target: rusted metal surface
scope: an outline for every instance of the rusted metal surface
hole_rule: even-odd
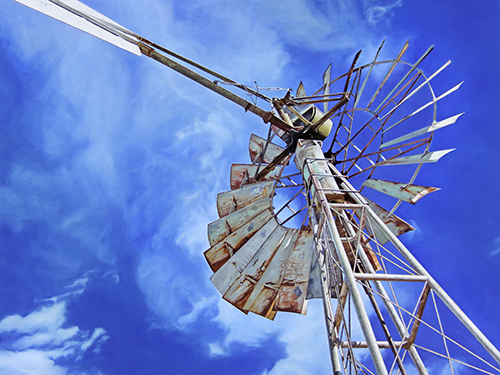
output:
[[[223,264],[210,278],[213,284],[220,293],[224,295],[248,264],[251,259],[275,229],[277,228],[278,224],[276,220],[272,219],[250,238],[230,259],[230,260]]]
[[[456,149],[449,149],[447,150],[443,150],[414,155],[403,157],[398,158],[388,159],[384,161],[376,163],[375,166],[398,165],[416,164],[436,162],[442,157],[450,152],[454,151]]]
[[[206,259],[211,268],[215,272],[231,257],[261,228],[268,222],[273,219],[273,214],[271,210],[265,210],[240,228],[234,232],[230,234],[224,239],[213,246],[204,253]]]
[[[230,181],[230,185],[232,190],[238,189],[245,185],[251,183],[257,172],[258,165],[241,164],[232,164],[231,168]],[[280,176],[282,166],[277,166],[269,172],[265,177],[264,175],[263,181],[274,179]]]
[[[465,113],[460,114],[456,115],[441,121],[435,122],[431,125],[418,130],[407,134],[390,141],[383,143],[379,148],[384,148],[405,141],[436,130],[440,129],[444,127],[455,123],[460,116]]]
[[[245,186],[239,189],[224,192],[217,195],[217,208],[219,215],[221,218],[254,202],[267,196],[270,200],[274,191],[274,181],[268,181],[266,182],[258,183]]]
[[[316,141],[299,140],[297,144],[295,162],[298,169],[303,172],[303,178],[305,182],[311,179],[311,175],[318,175],[317,179],[320,183],[325,195],[329,201],[338,202],[344,202],[344,194],[338,190],[340,190],[333,177],[325,177],[325,175],[331,175],[327,162],[322,160],[324,157],[320,147],[321,143]],[[310,163],[310,168],[303,168],[308,159],[321,159]],[[312,185],[310,189],[312,197],[316,197],[316,189]]]
[[[397,216],[393,214],[391,214],[386,210],[380,206],[373,202],[365,198],[369,206],[381,220],[385,223],[387,228],[396,236],[415,230],[411,225]],[[373,225],[374,234],[378,242],[383,245],[389,241],[388,237],[380,229],[378,225]]]
[[[262,212],[267,209],[272,211],[272,202],[268,197],[264,197],[245,207],[209,224],[208,227],[208,239],[211,246],[213,246],[240,228],[246,223]]]
[[[240,277],[235,280],[227,292],[223,296],[224,299],[232,304],[239,309],[242,310],[251,293],[253,292],[256,285],[266,271],[273,257],[286,236],[288,229],[281,226],[278,226],[261,246],[248,263],[248,264],[242,271]]]
[[[415,341],[418,330],[424,310],[429,294],[431,290],[428,284],[426,283],[421,295],[418,308],[416,314],[415,318],[408,340],[403,344],[403,348],[407,350]]]
[[[271,162],[274,158],[284,151],[284,148],[273,143],[269,142],[266,148],[266,139],[260,137],[252,133],[249,144],[249,150],[250,158],[253,163],[259,163],[262,156],[262,163],[267,164]]]
[[[441,189],[437,188],[429,187],[388,181],[372,179],[369,179],[365,181],[362,185],[370,188],[401,200],[414,204],[420,199],[424,196],[430,193]]]
[[[297,230],[288,230],[286,236],[279,247],[264,273],[255,286],[253,292],[249,297],[243,307],[243,310],[252,312],[262,316],[269,317],[275,315],[275,312],[271,314],[272,309],[280,286],[285,275],[286,265],[295,245],[299,231]]]
[[[309,230],[302,229],[300,233],[294,249],[287,264],[284,278],[279,290],[274,309],[277,311],[285,311],[305,314],[307,305],[306,301],[307,287],[311,265],[313,246],[313,233]]]

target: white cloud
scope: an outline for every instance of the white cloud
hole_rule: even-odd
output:
[[[81,294],[81,290],[58,295],[43,301],[45,305],[24,316],[17,314],[4,317],[0,322],[0,333],[3,337],[2,342],[3,350],[0,351],[0,374],[11,375],[55,375],[66,374],[68,369],[57,363],[59,359],[76,359],[82,356],[84,352],[93,346],[97,352],[101,344],[105,342],[108,337],[104,328],[96,328],[91,336],[87,331],[81,331],[78,326],[65,327],[67,311],[67,303],[71,297]],[[70,284],[68,288],[79,286],[83,287],[87,281],[88,277],[82,277]]]

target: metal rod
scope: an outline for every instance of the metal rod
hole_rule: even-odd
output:
[[[400,281],[419,282],[423,282],[427,281],[427,277],[425,276],[404,275],[390,274],[384,274],[362,273],[354,273],[355,278],[359,280],[367,280],[390,281]]]
[[[215,92],[245,109],[245,111],[250,111],[263,119],[265,123],[269,122],[277,127],[286,131],[290,130],[291,127],[272,113],[272,112],[263,110],[263,109],[251,103],[230,91],[216,84],[208,79],[197,73],[161,54],[152,48],[142,43],[138,43],[141,53],[165,65],[190,79]]]
[[[330,287],[327,281],[328,281],[326,261],[324,252],[320,250],[318,234],[318,228],[319,224],[316,216],[314,210],[310,210],[310,217],[314,235],[316,237],[315,248],[318,258],[318,262],[320,266],[320,274],[321,288],[324,312],[325,322],[326,326],[331,359],[334,373],[336,375],[339,370],[340,362],[338,357],[336,339],[334,325],[334,318],[331,299]]]
[[[333,240],[334,247],[338,256],[345,275],[345,281],[348,283],[350,292],[361,328],[366,341],[376,370],[378,374],[387,375],[387,370],[379,348],[368,316],[360,293],[347,255],[344,248],[325,195],[323,192],[317,189],[322,189],[319,181],[310,174],[310,178],[316,189],[316,203],[321,211],[327,224],[327,229],[330,236]],[[321,149],[315,141],[304,141],[302,144],[317,148],[316,152],[322,154]],[[309,163],[306,162],[302,164],[303,175]],[[300,157],[301,152],[296,152],[296,156]],[[333,175],[329,178],[334,179]],[[299,141],[299,148],[301,144]]]
[[[420,274],[427,277],[429,285],[451,311],[500,365],[500,352],[487,338],[444,290],[433,278],[396,236],[391,232],[383,222],[369,206],[363,197],[359,193],[353,192],[352,196],[358,203],[367,204],[367,213],[370,217],[393,244],[395,247],[415,270]],[[342,184],[347,188],[353,188],[348,181],[343,180]]]

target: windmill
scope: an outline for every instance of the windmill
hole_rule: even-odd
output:
[[[271,319],[277,311],[305,312],[307,297],[323,297],[334,371],[389,372],[394,368],[404,373],[413,365],[423,374],[430,358],[424,348],[428,329],[442,341],[441,352],[434,351],[453,367],[456,361],[465,361],[460,353],[455,355],[452,338],[445,333],[446,323],[435,314],[427,319],[429,310],[442,311],[441,301],[446,305],[498,361],[498,353],[395,237],[412,228],[393,214],[402,201],[413,203],[434,189],[413,184],[423,163],[436,162],[446,151],[430,151],[430,143],[435,130],[455,122],[459,115],[446,119],[437,118],[436,103],[458,87],[436,97],[429,83],[441,70],[427,77],[419,69],[420,62],[429,54],[429,50],[415,64],[405,64],[402,60],[407,44],[393,61],[378,61],[378,54],[367,66],[357,66],[355,61],[345,75],[331,81],[329,68],[324,76],[323,88],[308,97],[303,87],[278,99],[269,98],[260,92],[207,69],[146,40],[76,2],[36,1],[29,4],[137,54],[145,54],[220,94],[270,123],[270,132],[266,138],[252,137],[250,142],[251,164],[234,166],[232,172],[232,190],[219,196],[218,203],[221,220],[209,225],[211,250],[205,254],[215,272],[212,279],[225,298],[245,312],[260,312]],[[226,82],[270,103],[272,110],[264,110],[221,86]],[[368,200],[370,189],[395,197],[395,203],[385,210]],[[215,83],[169,58],[165,54],[196,67],[219,81]],[[402,293],[402,286],[419,290],[413,304],[403,300],[413,292]],[[259,289],[273,295],[267,308],[261,304]],[[425,128],[417,118],[427,112],[431,112]],[[413,107],[425,90],[431,99]],[[273,133],[284,142],[284,147],[271,143]],[[348,313],[352,305],[356,310],[360,323]],[[332,308],[330,298],[337,299],[335,312]],[[212,254],[228,256],[213,261]],[[356,328],[361,328],[362,336],[356,337]],[[470,364],[476,367],[477,358],[473,357]],[[481,363],[487,371],[498,371]],[[369,349],[371,360],[367,359],[365,347]],[[395,353],[390,361],[385,352]],[[383,321],[377,329],[372,322]],[[246,236],[240,237],[242,229],[246,230]]]

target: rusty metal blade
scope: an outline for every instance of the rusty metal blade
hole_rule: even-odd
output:
[[[235,280],[227,292],[223,296],[224,299],[232,304],[239,309],[242,310],[244,306],[255,286],[261,278],[264,272],[268,267],[273,257],[279,248],[281,244],[290,230],[281,226],[278,226],[251,259],[245,269],[241,272],[241,276]]]
[[[273,219],[266,224],[253,236],[232,256],[230,260],[223,264],[210,278],[213,284],[219,292],[223,295],[227,292],[236,279],[240,277],[242,272],[248,264],[251,259],[278,226],[278,223]]]
[[[249,184],[250,179],[254,178],[257,173],[259,166],[250,164],[232,164],[231,168],[230,177],[230,185],[232,190],[238,189],[243,186]],[[275,179],[279,177],[281,172],[281,166],[277,166],[267,174],[266,174],[262,180],[263,181]]]
[[[407,40],[396,58],[377,89],[371,99],[367,106],[367,108],[369,108],[376,98],[395,68],[397,64],[398,63],[409,46],[409,44]]]
[[[274,310],[292,312],[305,314],[307,305],[306,300],[308,282],[311,265],[313,246],[313,233],[309,230],[302,229],[294,249],[287,264],[284,278],[280,287],[274,308]]]
[[[379,54],[385,42],[385,39],[384,39],[378,49],[376,53],[375,57],[373,61],[362,85],[360,89],[356,94],[356,99],[353,108],[356,108],[358,103],[359,103],[360,99],[365,87],[376,61],[377,61]]]
[[[258,183],[245,186],[239,189],[224,192],[217,195],[217,208],[219,216],[223,217],[252,203],[267,196],[270,200],[274,192],[274,181],[268,181],[266,182]]]
[[[377,113],[378,111],[382,106],[392,95],[407,78],[429,54],[433,49],[434,45],[431,45],[428,49],[417,61],[403,77],[399,82],[392,90],[382,101],[379,105],[375,110],[374,112]]]
[[[296,91],[296,97],[307,97],[306,92],[302,81],[301,81]]]
[[[459,89],[460,87],[464,82],[462,82],[457,85],[443,94],[422,106],[410,114],[406,116],[402,119],[384,130],[384,132],[388,131],[409,118],[420,112],[431,105],[436,103],[438,101],[450,94]]]
[[[364,197],[370,207],[385,224],[390,231],[395,235],[398,236],[411,231],[416,230],[411,225],[395,215],[390,213],[386,210],[380,206],[375,203]],[[382,245],[389,241],[388,237],[384,234],[377,225],[373,225],[374,234],[378,242]]]
[[[393,140],[383,143],[379,148],[384,148],[413,138],[417,137],[426,133],[435,131],[444,127],[455,123],[460,116],[465,113],[461,113],[457,115],[438,122],[435,122],[431,125],[397,138]]]
[[[437,188],[429,187],[388,181],[372,179],[368,179],[362,185],[391,196],[404,201],[414,204],[420,199],[424,196],[430,193],[441,189]]]
[[[255,217],[240,228],[227,236],[225,239],[219,242],[206,251],[204,253],[206,259],[212,270],[215,272],[229,259],[260,229],[273,218],[273,214],[271,210],[266,210]]]
[[[389,159],[380,162],[375,164],[374,166],[403,165],[410,164],[415,164],[436,162],[442,157],[450,152],[454,151],[456,149],[449,149],[447,150],[443,150],[408,156],[404,157]]]
[[[224,239],[226,237],[240,228],[249,221],[265,210],[267,209],[272,211],[272,202],[269,198],[265,197],[255,202],[220,219],[213,222],[208,225],[208,239],[211,246],[213,246]]]
[[[269,142],[266,148],[266,139],[260,137],[254,134],[252,134],[250,139],[249,146],[250,160],[254,163],[259,164],[261,156],[265,149],[265,152],[262,159],[262,163],[269,164],[274,158],[280,154],[286,149],[273,143]]]
[[[330,91],[331,69],[332,65],[331,63],[327,68],[323,75],[323,81],[325,88],[324,87],[324,92],[325,98],[329,95]],[[328,102],[324,102],[323,105],[323,111],[325,114],[328,110]]]
[[[451,60],[449,60],[440,68],[415,89],[402,100],[394,107],[387,113],[383,116],[380,118],[382,119],[386,118],[388,116],[393,112],[400,106],[414,95],[422,88],[425,86],[435,77],[443,70],[449,65],[451,64]]]
[[[133,33],[129,31],[110,19],[76,0],[14,0],[24,5],[94,36],[130,52],[140,56],[141,54]]]
[[[250,311],[259,315],[267,317],[272,310],[280,286],[285,275],[286,265],[295,245],[299,231],[297,230],[292,230],[287,232],[287,236],[283,241],[269,265],[255,287],[254,290],[243,307],[243,310]]]

